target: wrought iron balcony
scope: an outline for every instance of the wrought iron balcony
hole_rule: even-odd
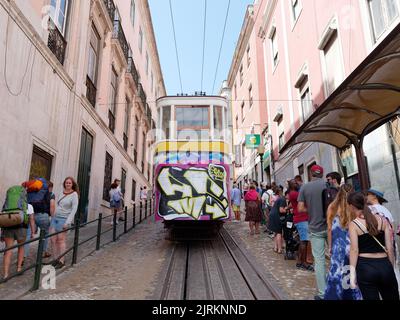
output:
[[[146,93],[145,93],[143,88],[141,84],[139,82],[138,89],[138,94],[142,102],[144,107],[146,106],[147,98]]]
[[[124,133],[123,138],[123,142],[125,151],[129,150],[128,149],[128,135],[127,137],[126,133]]]
[[[115,13],[116,8],[114,3],[113,0],[103,0],[104,3],[106,7],[110,18],[112,22],[114,21]]]
[[[109,128],[114,134],[115,132],[115,117],[111,110],[109,110],[108,119],[109,117]]]
[[[122,28],[121,22],[118,20],[114,20],[114,25],[112,38],[115,39],[117,39],[121,47],[126,60],[126,62],[128,62],[129,50],[129,46]]]
[[[86,96],[87,98],[93,107],[95,107],[96,101],[97,90],[91,79],[87,75],[86,84],[87,89]]]
[[[48,27],[49,35],[48,42],[48,46],[49,48],[53,53],[61,64],[64,64],[65,55],[67,43],[64,37],[58,29],[55,24],[51,18],[49,18]]]
[[[136,85],[136,87],[139,83],[139,75],[134,63],[134,61],[132,57],[129,57],[128,60],[128,64],[127,73],[131,74]]]

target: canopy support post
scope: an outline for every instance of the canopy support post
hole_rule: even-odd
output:
[[[358,168],[361,187],[362,191],[367,191],[370,187],[368,168],[365,156],[363,149],[363,139],[353,138],[352,142],[355,148],[356,155]]]

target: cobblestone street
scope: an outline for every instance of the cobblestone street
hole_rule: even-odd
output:
[[[152,217],[132,232],[122,237],[118,242],[110,244],[91,256],[82,260],[74,267],[67,270],[58,276],[55,290],[42,290],[22,297],[22,299],[57,300],[71,299],[98,300],[106,299],[111,300],[138,300],[152,299],[156,289],[156,284],[160,273],[165,267],[172,247],[168,241],[164,240],[165,234],[162,223],[154,223]],[[285,261],[282,255],[272,253],[273,241],[265,233],[255,236],[249,236],[247,223],[227,222],[225,227],[243,247],[247,249],[273,277],[290,299],[312,300],[314,293],[314,277],[313,273],[297,270],[295,266],[295,261]]]

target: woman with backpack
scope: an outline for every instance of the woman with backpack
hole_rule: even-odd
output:
[[[57,202],[54,216],[51,221],[50,230],[50,234],[60,232],[69,228],[74,221],[74,218],[78,208],[79,202],[79,189],[77,184],[72,177],[69,177],[64,180],[63,186],[65,190]],[[66,239],[67,233],[63,232],[56,235],[51,238],[54,256],[58,257],[65,252],[66,246]],[[53,266],[57,269],[61,268],[65,266],[65,258],[64,256],[54,262]]]
[[[119,186],[118,181],[120,180],[115,180],[115,181],[111,186],[111,188],[109,192],[110,200],[110,207],[112,210],[114,215],[116,215],[116,224],[118,224],[118,220],[122,219],[120,218],[122,217],[118,217],[118,212],[121,211],[122,205],[122,201],[123,195]],[[113,224],[113,219],[111,222],[112,226]]]

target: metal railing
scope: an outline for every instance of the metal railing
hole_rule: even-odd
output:
[[[51,18],[49,18],[48,25],[49,36],[48,39],[48,46],[49,48],[56,57],[63,66],[64,62],[67,43],[64,37],[58,29],[54,22]]]
[[[114,20],[114,25],[112,37],[113,39],[117,39],[121,47],[126,60],[126,62],[128,62],[129,50],[129,46],[124,33],[120,20]]]
[[[20,271],[13,273],[5,279],[0,279],[0,284],[5,283],[29,270],[34,269],[34,274],[33,285],[30,291],[35,291],[39,289],[42,269],[43,265],[48,265],[54,263],[63,257],[72,252],[71,266],[75,265],[78,261],[78,256],[79,248],[90,241],[95,240],[95,249],[83,257],[81,257],[81,260],[85,258],[106,245],[117,241],[121,236],[126,234],[131,231],[149,217],[153,215],[153,199],[143,201],[129,209],[126,206],[123,211],[103,217],[101,212],[98,218],[86,223],[81,223],[76,218],[75,225],[67,229],[61,231],[46,235],[44,230],[41,230],[39,237],[11,247],[0,250],[0,254],[15,250],[28,244],[38,243],[38,247],[36,255],[35,263],[29,265]],[[73,245],[53,260],[45,263],[43,262],[44,246],[45,240],[60,234],[68,232],[74,230]],[[81,241],[81,228],[97,223],[96,233]],[[124,216],[124,222],[122,232],[118,234],[117,219],[117,215],[122,213]],[[113,223],[111,228],[103,231],[103,222],[111,216]],[[106,243],[101,244],[102,236],[108,232],[112,232],[112,240]],[[128,229],[128,223],[131,225]]]
[[[132,57],[129,57],[128,60],[128,64],[127,73],[131,74],[136,85],[140,84],[139,83],[139,75],[134,63],[134,61]]]
[[[91,79],[87,75],[86,84],[87,89],[86,96],[87,98],[93,107],[95,107],[96,101],[97,90]]]
[[[116,8],[114,3],[113,0],[103,0],[104,3],[108,12],[109,17],[110,17],[112,23],[114,21],[115,13]]]
[[[147,96],[145,92],[144,91],[143,87],[141,83],[139,83],[138,88],[138,94],[144,107],[146,106],[147,98]]]

